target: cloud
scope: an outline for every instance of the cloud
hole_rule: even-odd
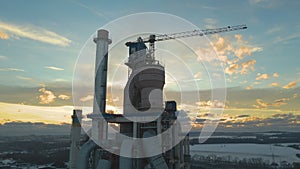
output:
[[[206,25],[204,26],[208,29],[211,29],[217,27],[215,25],[217,24],[217,20],[213,18],[205,18],[204,21]]]
[[[226,113],[222,115],[222,119],[220,119],[218,128],[222,130],[223,131],[227,129],[231,130],[232,131],[239,131],[237,130],[246,131],[257,131],[259,130],[268,131],[276,129],[276,130],[289,131],[292,129],[292,131],[296,131],[299,130],[299,125],[300,115],[293,113],[285,113],[279,112],[281,113],[276,113],[271,115],[265,116],[253,116],[253,114],[241,114],[237,115],[227,114]],[[192,125],[196,128],[202,128],[205,121],[211,119],[208,115],[204,114],[195,119],[195,123]]]
[[[16,76],[16,78],[23,80],[30,80],[28,81],[34,80],[32,78],[21,76]]]
[[[80,101],[84,102],[92,100],[94,97],[93,95],[87,95],[87,96],[80,98]]]
[[[268,130],[273,129],[281,130],[282,129],[289,130],[294,128],[299,125],[298,118],[299,120],[300,116],[292,113],[284,114],[279,113],[265,118],[261,117],[252,117],[254,116],[241,115],[241,119],[239,116],[228,118],[224,121],[221,121],[219,124],[220,127],[225,128],[231,127],[232,128],[239,129],[243,127],[245,129],[256,129],[253,131],[257,131],[257,129],[261,129],[260,130],[264,129]]]
[[[217,58],[218,60],[218,57],[216,57],[216,53],[215,51],[208,48],[201,48],[203,49],[199,49],[196,51],[198,58],[197,56],[197,61],[204,62],[208,62],[212,63],[216,61]]]
[[[198,79],[202,77],[202,72],[196,72],[198,73],[194,74],[194,78]]]
[[[252,49],[251,47],[251,52],[259,52],[263,51],[263,48],[259,47],[253,47]]]
[[[249,0],[249,2],[252,6],[253,5],[264,8],[271,8],[275,6],[274,0]]]
[[[258,73],[256,79],[256,80],[260,80],[265,79],[265,80],[269,78],[269,75],[267,74],[262,74]]]
[[[242,35],[240,34],[236,34],[234,35],[238,42],[239,43],[243,43]]]
[[[250,48],[246,47],[239,47],[239,48],[235,50],[234,54],[240,59],[242,59],[246,56],[252,55],[250,54],[252,53]]]
[[[52,91],[48,90],[44,89],[46,88],[43,88],[39,89],[39,93],[40,92],[43,94],[39,95],[40,104],[47,104],[51,103],[55,101],[56,97]]]
[[[294,99],[300,96],[296,93],[292,95],[294,96],[292,98]]]
[[[269,108],[267,107],[271,106],[271,104],[263,101],[262,99],[257,99],[256,102],[258,105],[256,105],[260,108]]]
[[[65,69],[57,67],[51,66],[45,66],[45,68],[53,70],[60,71],[64,70]]]
[[[225,68],[225,73],[229,74],[230,75],[235,74],[239,74],[243,75],[247,74],[251,71],[254,71],[255,69],[256,60],[252,59],[247,61],[243,61],[246,56],[250,56],[253,52],[259,52],[263,50],[261,47],[254,46],[250,45],[249,44],[248,42],[243,40],[243,36],[240,34],[235,34],[234,37],[235,42],[230,41],[233,39],[229,38],[225,38],[218,35],[215,36],[215,41],[212,41],[211,44],[215,50],[218,55],[220,60]],[[206,51],[204,50],[199,50],[200,55],[203,56],[204,54],[208,55]],[[207,57],[206,61],[211,62],[209,61],[213,61],[212,57]]]
[[[236,118],[243,118],[250,117],[250,115],[240,115],[236,116]]]
[[[214,101],[209,100],[207,101],[201,101],[196,103],[197,105],[203,108],[223,108],[225,107],[225,103],[221,101],[217,100],[212,100]]]
[[[280,99],[274,100],[273,106],[280,106],[286,104],[288,103],[285,103],[291,99],[287,98],[282,98]]]
[[[243,40],[243,36],[240,34],[236,34],[234,35],[237,41],[240,45],[243,45],[239,47],[234,50],[234,54],[240,59],[242,59],[246,56],[250,56],[253,52],[259,52],[263,50],[261,47],[254,47],[248,44],[248,42]]]
[[[213,73],[212,76],[214,78],[219,79],[223,76],[221,74],[217,73]]]
[[[279,83],[275,82],[274,82],[270,84],[272,87],[276,87],[280,85]]]
[[[218,52],[223,52],[224,53],[227,49],[226,47],[225,49],[227,42],[224,37],[219,36],[216,41],[217,42],[215,42],[212,44]],[[222,51],[223,50],[225,51]]]
[[[70,98],[70,96],[61,94],[62,95],[60,95],[57,97],[63,100],[69,100]]]
[[[0,55],[0,60],[6,60],[8,58],[6,56]]]
[[[297,83],[294,81],[291,82],[281,88],[288,89],[295,87]]]
[[[286,44],[287,43],[291,40],[298,39],[300,38],[300,34],[293,34],[293,35],[282,37],[277,37],[277,39],[275,39],[274,43],[282,43]]]
[[[253,86],[248,86],[247,85],[246,90],[252,90],[253,88]]]
[[[0,39],[9,39],[9,38],[8,34],[4,33],[5,32],[0,32]]]
[[[249,70],[249,69],[253,71],[255,70],[254,66],[256,62],[256,60],[249,60],[245,62],[243,62],[241,63],[242,69],[241,70],[241,74],[248,74]]]
[[[277,73],[273,73],[273,77],[274,77],[278,78],[279,76],[279,74]]]
[[[279,27],[273,27],[266,32],[267,34],[271,34],[281,31],[281,28]]]
[[[58,82],[67,82],[68,80],[60,78],[56,78],[58,79],[54,79],[53,81]]]
[[[34,122],[30,121],[26,122],[20,121],[5,121],[1,126],[1,128],[0,135],[11,136],[25,136],[34,135],[38,137],[41,135],[66,135],[70,133],[70,128],[69,121],[66,120],[68,118],[63,118],[65,119],[63,120],[67,122],[63,122],[57,124],[57,122],[50,122],[55,124],[49,124],[49,122],[45,123],[46,122]],[[38,113],[37,114],[39,117]]]
[[[281,106],[287,104],[287,101],[291,100],[288,98],[279,98],[281,99],[277,99],[270,103],[266,102],[261,99],[257,99],[256,102],[255,106],[254,104],[253,107],[257,108],[262,109],[270,107],[270,106],[275,107]]]
[[[85,8],[94,14],[98,16],[102,17],[102,19],[107,19],[108,16],[106,15],[101,11],[98,10],[100,9],[94,8],[93,8],[89,5],[85,5],[85,4],[78,1],[69,1],[71,2],[84,8]]]
[[[21,38],[25,38],[34,40],[54,45],[63,46],[69,46],[71,42],[69,39],[49,30],[35,26],[29,25],[17,25],[0,22],[0,31],[4,31],[8,34],[11,34]]]
[[[205,18],[204,21],[209,24],[212,24],[213,25],[217,23],[217,20],[213,18]]]
[[[13,68],[0,68],[0,71],[17,71],[24,72],[24,70],[23,69]]]
[[[257,4],[263,2],[265,0],[249,0],[249,3],[252,4]]]
[[[237,71],[239,67],[239,65],[237,64],[231,64],[231,65],[225,68],[225,73],[229,74],[230,75],[234,74],[232,73],[237,73]]]
[[[5,119],[10,119],[10,121],[15,121],[30,122],[34,123],[35,122],[43,122],[49,124],[57,124],[70,123],[70,116],[74,107],[70,105],[71,106],[56,106],[50,105],[52,106],[45,105],[41,106],[41,105],[37,106],[29,105],[16,104],[0,102],[0,110],[1,108],[0,116],[1,116],[0,120],[0,124],[4,122],[5,124]]]

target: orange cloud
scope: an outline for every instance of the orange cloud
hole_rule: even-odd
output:
[[[269,78],[269,75],[267,74],[259,74],[261,73],[257,74],[256,80],[267,79]]]
[[[0,39],[9,39],[9,38],[8,34],[4,33],[5,32],[0,32]]]
[[[70,98],[70,96],[64,95],[62,94],[57,97],[63,100],[69,100]]]
[[[226,55],[233,51],[234,51],[234,50],[231,44],[223,37],[221,37],[217,35],[216,37],[217,39],[216,41],[211,43],[211,44],[218,54],[219,56],[224,55]],[[226,59],[225,64],[227,61]]]
[[[266,108],[270,106],[271,106],[271,104],[263,101],[262,99],[257,99],[256,102],[258,105],[256,105],[260,108]]]
[[[270,84],[272,87],[276,87],[280,85],[279,83],[275,82]]]
[[[27,81],[32,81],[33,79],[28,77],[20,76],[16,76],[16,78]]]
[[[40,102],[38,103],[43,104],[47,104],[51,103],[55,101],[56,97],[53,92],[45,89],[46,88],[43,88],[39,89],[39,92],[43,92],[42,93],[39,97]]]
[[[223,37],[219,37],[215,44],[213,45],[216,47],[217,51],[220,51],[224,48],[225,44],[225,39]]]
[[[85,97],[80,98],[80,101],[84,102],[92,100],[94,97],[93,95],[88,95]]]
[[[251,52],[250,48],[246,47],[241,47],[237,49],[236,49],[234,53],[239,59],[243,59],[246,55],[247,56],[251,55]]]
[[[35,106],[18,104],[6,103],[0,102],[0,110],[1,108],[0,117],[0,124],[9,121],[4,119],[10,119],[10,121],[32,122],[41,122],[49,124],[54,124],[69,123],[71,122],[70,118],[72,113],[73,107],[74,106],[57,106],[59,107],[53,106]]]
[[[198,73],[194,74],[194,78],[198,79],[202,77],[202,72],[196,72]]]
[[[23,72],[26,70],[15,68],[0,68],[0,71],[18,71]]]
[[[212,75],[213,77],[218,79],[222,77],[222,75],[218,73],[213,73]]]
[[[258,52],[264,50],[260,47],[252,46],[248,44],[248,42],[243,40],[243,36],[239,34],[234,35],[235,39],[234,38],[235,42],[240,42],[238,43],[231,43],[230,39],[225,38],[218,35],[214,36],[216,39],[210,43],[212,47],[213,47],[215,51],[211,52],[211,50],[204,49],[200,49],[197,51],[197,55],[200,56],[196,59],[199,61],[203,61],[210,62],[216,60],[212,57],[215,53],[216,52],[225,69],[225,73],[230,75],[237,74],[243,74],[241,75],[247,74],[251,71],[254,71],[255,69],[256,60],[252,59],[247,61],[242,61],[245,57],[250,55],[254,52]],[[233,55],[237,57],[232,57]],[[234,46],[231,45],[234,44]]]
[[[237,64],[232,64],[228,67],[226,67],[225,72],[226,73],[232,75],[230,74],[237,73],[237,71],[239,67],[239,65]]]
[[[273,76],[273,77],[277,77],[275,78],[279,77],[279,74],[278,73],[274,73]]]
[[[204,101],[196,102],[196,104],[203,108],[224,108],[225,106],[224,102],[216,100],[213,101],[209,100],[208,101]]]
[[[6,56],[0,55],[0,60],[6,60],[8,58]]]
[[[289,89],[295,87],[297,83],[294,81],[291,82],[286,85],[282,87],[285,89]]]
[[[60,71],[64,70],[65,69],[57,67],[51,66],[45,66],[45,68],[53,70]]]
[[[263,48],[259,47],[253,47],[251,50],[251,52],[259,52],[263,50]]]
[[[54,45],[63,46],[68,46],[70,45],[72,41],[71,40],[56,33],[40,27],[29,25],[17,25],[1,22],[0,23],[0,31],[4,31],[17,37],[25,38],[34,40]]]
[[[273,106],[280,106],[286,104],[288,103],[285,103],[291,99],[287,98],[282,98],[280,99],[274,100]]]
[[[243,43],[242,35],[240,34],[236,34],[234,35],[237,40],[239,43]]]
[[[248,61],[241,63],[242,69],[241,70],[241,74],[247,74],[249,71],[250,68],[253,72],[255,70],[254,66],[256,62],[256,60],[248,60]]]
[[[274,106],[272,107],[277,106],[275,107],[281,106],[287,104],[287,100],[288,102],[290,99],[290,98],[279,98],[281,99],[277,99],[270,103],[266,102],[261,99],[257,99],[256,102],[256,104],[252,106],[259,109],[269,108],[267,107]]]
[[[252,90],[254,88],[252,86],[248,86],[247,85],[246,90]]]
[[[292,98],[294,99],[300,96],[296,93],[292,95],[294,96]]]

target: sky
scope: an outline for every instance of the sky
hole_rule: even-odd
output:
[[[192,90],[208,90],[209,84],[208,76],[203,68],[193,63],[210,63],[214,61],[210,59],[212,49],[218,55],[226,77],[227,99],[221,127],[228,128],[245,128],[270,126],[266,129],[279,129],[286,130],[299,128],[300,111],[299,100],[300,90],[299,85],[300,81],[299,50],[300,42],[299,1],[295,0],[285,1],[276,0],[216,1],[178,1],[172,0],[160,1],[156,0],[140,2],[136,0],[107,2],[99,0],[95,1],[63,0],[43,1],[31,0],[27,1],[6,0],[1,1],[0,12],[0,87],[1,94],[0,107],[0,124],[15,122],[41,122],[49,124],[55,124],[70,123],[70,116],[73,108],[72,97],[72,83],[74,70],[80,51],[97,29],[114,20],[132,14],[146,12],[155,12],[166,13],[183,18],[201,29],[217,28],[232,25],[247,24],[248,29],[224,34],[209,36],[208,47],[203,45],[194,52],[203,57],[197,58],[186,64],[193,69],[193,78],[199,80],[197,83],[200,89],[190,88]],[[215,106],[214,101],[210,101],[208,96],[199,101],[191,103],[191,106],[210,107]],[[172,79],[167,76],[167,91],[168,98],[175,97],[172,86]],[[108,101],[109,105],[114,101],[122,103],[122,92],[118,90],[117,94]],[[178,73],[187,71],[180,69],[172,68],[171,64],[165,68]],[[83,102],[89,101],[92,97],[92,93],[81,98]],[[205,113],[197,115],[198,121],[206,118]],[[184,54],[184,48],[181,52],[184,61],[190,57]],[[174,50],[180,50],[175,42],[171,42]],[[112,58],[111,71],[115,70],[114,63]],[[220,77],[218,73],[210,75],[214,78]],[[126,67],[122,66],[121,71],[126,73]],[[184,80],[185,74],[181,74],[180,81]],[[120,46],[120,50],[127,50],[124,46]],[[119,82],[124,85],[125,77]],[[120,81],[116,81],[108,85],[116,84]],[[194,126],[201,126],[200,122]],[[127,58],[125,54],[121,59]],[[92,77],[93,73],[86,76]],[[115,40],[112,33],[111,38]]]

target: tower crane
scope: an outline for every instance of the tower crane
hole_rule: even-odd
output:
[[[137,41],[131,42],[126,42],[125,45],[130,48],[129,49],[129,55],[133,54],[136,52],[147,49],[147,47],[144,43],[149,43],[149,49],[147,55],[148,58],[154,60],[155,46],[155,42],[170,40],[175,39],[191,37],[196,36],[201,36],[215,34],[224,32],[228,32],[238,30],[247,29],[247,27],[244,23],[243,25],[230,26],[212,29],[198,30],[187,31],[175,33],[167,34],[162,34],[158,35],[152,34],[147,37],[143,38],[139,37]],[[130,64],[126,64],[129,65],[130,68]]]

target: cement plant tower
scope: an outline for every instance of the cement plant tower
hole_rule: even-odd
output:
[[[80,146],[80,123],[82,114],[81,110],[74,110],[72,127],[71,132],[71,144],[69,165],[70,169],[171,169],[190,169],[191,161],[189,146],[189,134],[181,131],[181,127],[179,122],[177,122],[178,114],[177,106],[175,101],[167,101],[163,104],[163,90],[165,83],[165,68],[155,57],[154,52],[155,42],[180,38],[195,36],[199,36],[242,29],[246,29],[245,25],[205,30],[183,32],[167,35],[151,35],[146,38],[139,37],[135,42],[127,42],[126,45],[129,49],[129,56],[126,64],[130,70],[130,74],[124,90],[123,114],[110,114],[106,113],[106,101],[108,58],[109,58],[108,47],[111,42],[108,30],[98,30],[97,37],[93,39],[96,44],[95,81],[93,112],[87,116],[92,120],[91,136]],[[116,124],[119,128],[119,133],[112,139],[108,137],[109,124]]]

